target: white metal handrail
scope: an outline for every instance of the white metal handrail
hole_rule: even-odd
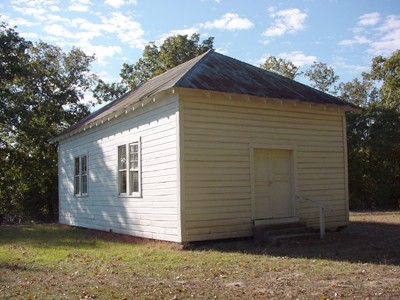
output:
[[[328,211],[332,211],[332,209],[319,202],[316,201],[303,196],[297,195],[296,194],[296,198],[300,200],[311,202],[315,204],[319,207],[320,215],[320,237],[322,240],[325,236],[325,210]]]

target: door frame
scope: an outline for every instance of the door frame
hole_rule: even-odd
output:
[[[283,150],[290,151],[290,156],[292,168],[291,167],[292,189],[292,207],[293,209],[291,218],[279,219],[266,219],[266,223],[275,223],[280,221],[285,222],[296,221],[298,218],[298,204],[295,196],[298,190],[297,177],[297,145],[288,145],[266,144],[249,144],[250,170],[250,176],[251,198],[251,218],[254,224],[255,222],[255,211],[256,207],[255,192],[255,181],[254,158],[254,153],[255,149],[270,150]]]

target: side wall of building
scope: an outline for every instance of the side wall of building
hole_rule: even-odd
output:
[[[60,223],[132,235],[140,237],[180,242],[180,217],[177,163],[177,149],[178,100],[177,95],[169,95],[123,116],[118,117],[96,127],[63,140],[59,144],[59,181]],[[141,196],[137,197],[119,196],[118,191],[118,146],[125,145],[140,140],[141,156]],[[74,158],[86,154],[88,161],[88,192],[86,196],[74,196]]]
[[[199,93],[187,91],[180,94],[181,128],[181,165],[184,175],[181,182],[182,188],[183,241],[191,241],[248,236],[252,235],[252,229],[254,218],[254,198],[252,194],[252,152],[255,147],[269,149],[292,149],[294,158],[294,193],[320,202],[333,210],[326,214],[326,227],[333,227],[346,225],[348,221],[348,204],[345,125],[345,115],[335,107],[326,107],[315,105],[305,105],[288,101],[278,101],[217,93]],[[314,203],[295,199],[296,214],[299,219],[307,222],[308,226],[319,226],[319,208]]]

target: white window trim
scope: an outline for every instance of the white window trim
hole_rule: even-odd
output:
[[[117,148],[117,189],[118,197],[131,197],[138,198],[142,197],[142,171],[141,164],[142,166],[141,149],[141,140],[140,138],[137,140],[133,140],[133,141],[123,145],[119,145]],[[137,143],[138,145],[138,166],[137,170],[138,174],[138,192],[131,192],[132,189],[131,184],[131,180],[130,176],[131,172],[130,161],[130,145]],[[125,146],[126,148],[126,170],[125,168],[126,175],[126,193],[120,193],[120,181],[119,158],[120,160],[119,153],[119,148]]]
[[[74,169],[74,178],[73,182],[74,186],[74,197],[86,197],[88,196],[89,184],[89,175],[88,158],[88,154],[81,154],[83,155],[75,156],[73,161],[74,163],[73,167]],[[82,193],[83,187],[83,182],[82,165],[83,157],[86,157],[86,193]],[[76,193],[76,180],[77,176],[79,179],[79,191],[80,192]],[[78,166],[79,170],[77,175],[76,173],[76,164],[75,166],[76,159],[79,159],[79,164]]]

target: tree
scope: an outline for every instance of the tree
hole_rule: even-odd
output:
[[[351,82],[339,85],[339,90],[343,98],[361,106],[361,111],[357,113],[347,113],[347,120],[349,176],[350,208],[361,208],[396,209],[400,208],[400,116],[398,92],[399,94],[399,86],[395,79],[399,78],[400,62],[398,50],[391,57],[385,58],[378,56],[372,60],[371,73],[362,73],[363,81],[355,79]]]
[[[376,103],[372,103],[362,109],[361,113],[349,113],[347,117],[349,177],[350,208],[375,209],[398,209],[400,206],[400,114],[392,109],[385,108]]]
[[[0,168],[1,172],[0,189],[0,209],[3,213],[24,215],[35,218],[47,215],[54,215],[57,211],[57,184],[57,153],[56,145],[49,145],[48,140],[66,127],[73,124],[89,113],[89,105],[83,103],[84,94],[95,83],[95,78],[90,73],[89,66],[95,57],[87,56],[80,50],[75,48],[66,54],[58,47],[41,42],[34,44],[25,40],[12,28],[3,23],[0,28],[1,66],[4,71],[0,75],[0,95],[1,99],[0,114]]]
[[[331,86],[339,80],[339,76],[335,75],[333,68],[329,66],[325,63],[319,62],[314,62],[309,69],[305,71],[304,75],[311,81],[311,86],[315,88],[324,92],[329,92]]]
[[[264,64],[260,65],[260,67],[266,70],[274,72],[290,79],[294,79],[298,76],[302,74],[302,72],[299,72],[299,67],[295,65],[290,61],[281,58],[277,58],[273,56],[269,56],[265,61]]]
[[[388,108],[393,108],[400,112],[400,50],[397,50],[391,57],[387,58],[380,56],[375,57],[372,61],[371,73],[364,73],[364,76],[369,79],[377,81],[383,83],[380,90],[381,100],[383,105]]]
[[[213,42],[214,38],[210,37],[200,43],[199,34],[193,34],[190,38],[186,35],[179,35],[168,37],[159,48],[152,42],[145,46],[142,57],[134,64],[130,64],[124,63],[121,69],[120,76],[121,80],[120,83],[115,83],[107,84],[101,80],[95,89],[94,96],[100,103],[110,101],[116,99],[121,96],[130,89],[133,89],[144,82],[205,52],[209,50],[213,50]]]
[[[336,92],[340,98],[344,100],[354,104],[358,106],[364,107],[368,105],[368,103],[378,101],[379,93],[377,88],[371,80],[365,79],[361,81],[357,78],[355,78],[351,81],[346,83],[340,83],[336,88]]]

